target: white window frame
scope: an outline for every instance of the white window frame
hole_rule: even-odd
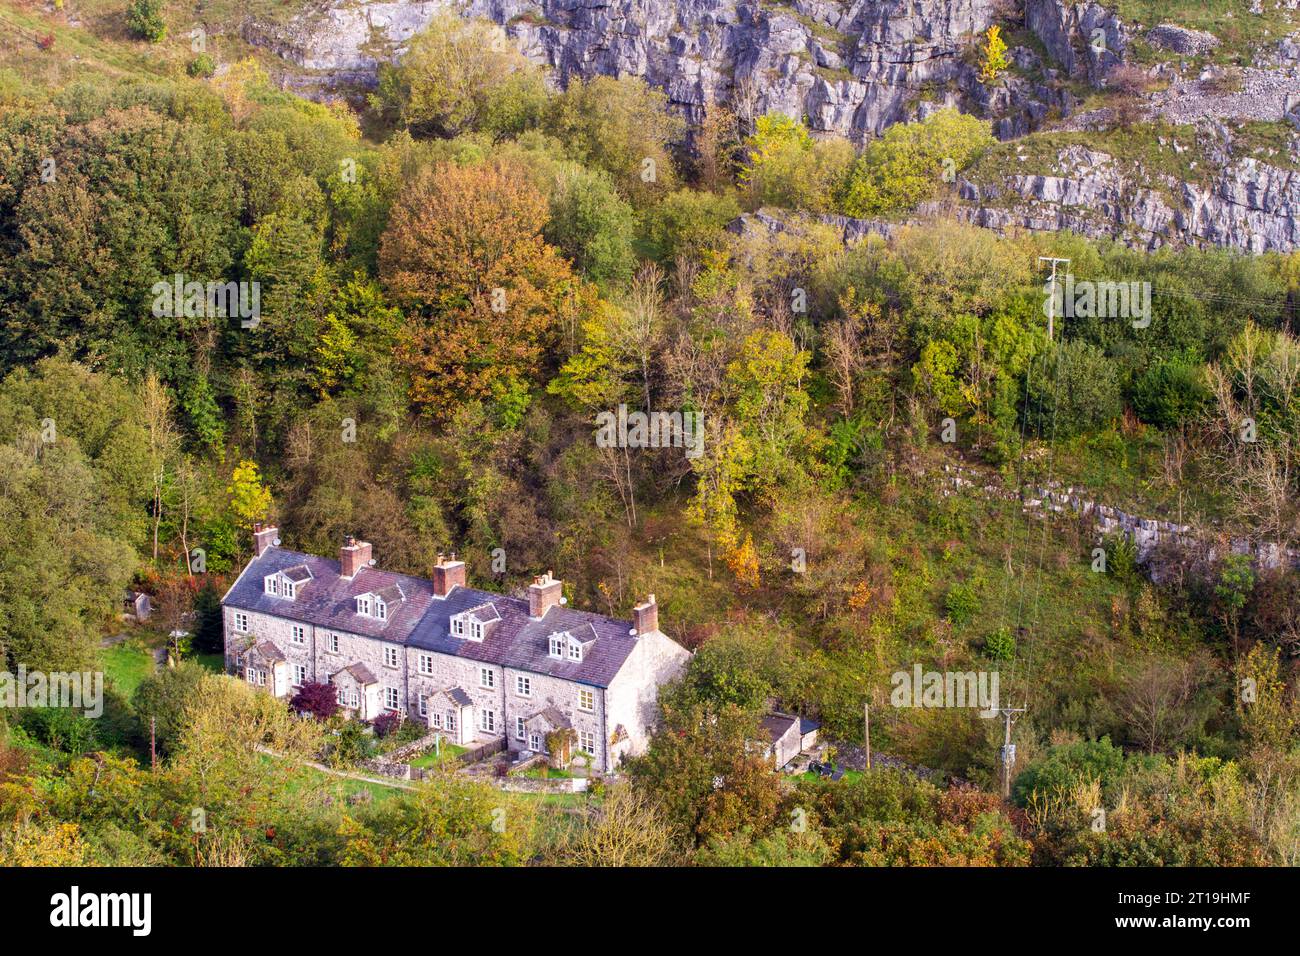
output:
[[[495,685],[495,673],[491,668],[485,667],[480,667],[480,687],[487,689],[494,689]]]
[[[581,731],[579,735],[579,750],[593,756],[595,755],[595,734],[591,731]]]
[[[465,637],[465,621],[463,616],[458,615],[451,618],[450,624],[451,626],[451,632],[454,636],[461,637]]]
[[[524,675],[516,675],[516,694],[523,697],[531,697],[531,678]]]
[[[418,653],[417,664],[418,673],[422,675],[432,675],[434,672],[434,658],[432,654]]]
[[[448,711],[446,714],[446,725],[445,729],[450,732],[457,730],[457,716],[455,711]]]
[[[560,633],[555,635],[551,635],[549,643],[549,656],[553,658],[563,659],[564,655],[565,636]]]
[[[307,672],[306,666],[301,664],[293,664],[294,676],[294,681],[292,686],[297,687],[301,687],[306,682]]]
[[[515,720],[515,738],[522,741],[526,739],[525,718],[521,716],[517,716]]]
[[[357,613],[366,616],[371,616],[371,602],[369,594],[356,597],[356,605]]]
[[[427,695],[419,695],[417,699],[417,711],[420,717],[428,717],[428,699]]]
[[[387,619],[386,608],[386,604],[382,601],[376,598],[374,605],[375,613],[375,617],[379,620],[383,621]]]
[[[390,711],[399,711],[401,708],[401,703],[400,692],[398,688],[387,685],[384,689],[384,696],[385,708]]]
[[[490,708],[478,708],[478,724],[479,730],[488,733],[495,733],[495,711]]]
[[[249,621],[248,616],[245,612],[237,611],[233,613],[233,625],[236,632],[243,633],[249,633]]]
[[[337,634],[330,634],[326,636],[327,650],[332,653],[339,653],[339,638]]]
[[[528,739],[528,749],[537,753],[545,753],[545,745],[544,736],[537,732],[530,732]]]
[[[279,574],[272,574],[265,577],[264,582],[264,592],[278,597],[280,593],[279,582]]]
[[[579,689],[578,696],[578,709],[585,712],[594,712],[594,701],[595,703],[594,691],[585,689]]]
[[[583,660],[583,652],[582,645],[572,638],[568,642],[566,656],[569,661],[580,662]]]
[[[480,642],[483,640],[484,626],[482,622],[475,620],[470,620],[469,639]]]
[[[293,582],[285,581],[284,586],[283,595],[286,599],[295,600],[296,586]]]
[[[296,645],[306,645],[306,630],[304,626],[300,625],[291,625],[291,642]]]
[[[384,665],[391,668],[396,668],[400,665],[399,653],[397,647],[384,646]]]
[[[429,725],[434,729],[443,730],[443,713],[435,711],[428,716]]]

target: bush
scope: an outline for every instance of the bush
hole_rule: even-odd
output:
[[[404,714],[394,711],[387,711],[374,718],[371,725],[376,737],[380,739],[386,738],[400,727],[404,719]]]
[[[126,19],[129,30],[138,38],[153,43],[161,42],[166,33],[166,25],[162,17],[162,0],[131,0],[126,12]]]
[[[985,640],[985,653],[990,659],[1003,662],[1010,662],[1016,656],[1017,644],[1015,637],[1007,627],[1002,627],[988,635]]]
[[[98,743],[95,722],[78,710],[60,707],[25,709],[18,723],[32,738],[54,750],[71,754],[81,754],[95,749]]]
[[[868,217],[905,211],[934,196],[944,181],[968,166],[995,142],[988,122],[950,110],[941,110],[918,123],[896,124],[864,150],[849,173],[839,202],[844,214],[855,217]]]
[[[301,685],[296,695],[291,699],[290,707],[299,714],[310,714],[318,720],[327,720],[334,716],[339,709],[336,689],[332,684],[307,682]]]
[[[1071,341],[1059,344],[1045,362],[1031,366],[1027,386],[1026,424],[1044,438],[1055,435],[1063,438],[1104,427],[1121,414],[1122,405],[1117,363],[1096,346],[1082,341]]]
[[[945,601],[946,616],[954,626],[961,627],[970,622],[978,612],[980,608],[980,602],[975,590],[970,584],[955,584],[948,592]]]
[[[187,65],[187,72],[191,77],[202,78],[211,77],[215,72],[216,64],[212,57],[206,53],[201,53],[190,61]]]
[[[1195,418],[1204,408],[1211,396],[1205,384],[1201,366],[1182,360],[1175,359],[1162,362],[1149,368],[1135,383],[1132,398],[1134,408],[1142,420],[1163,428],[1174,426]]]

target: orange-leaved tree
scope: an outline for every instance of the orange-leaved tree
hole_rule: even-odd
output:
[[[396,204],[381,243],[379,262],[382,279],[395,300],[405,307],[408,324],[399,336],[397,356],[411,374],[413,402],[435,417],[444,418],[467,399],[489,399],[513,388],[538,382],[545,353],[561,329],[592,303],[592,291],[584,288],[560,254],[540,237],[547,215],[547,201],[518,168],[498,161],[467,165],[444,164],[424,173]]]

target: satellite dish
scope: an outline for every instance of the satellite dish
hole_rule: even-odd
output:
[[[376,564],[377,559],[373,558],[372,558],[368,561],[368,565],[372,566]]]
[[[278,547],[281,543],[281,539],[277,536],[273,541],[273,545]]]
[[[561,596],[559,600],[559,604],[563,605],[567,604],[567,598],[563,596]]]

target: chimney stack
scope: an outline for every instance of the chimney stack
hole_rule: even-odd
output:
[[[545,575],[535,577],[533,582],[529,587],[529,596],[530,616],[535,619],[543,618],[549,609],[563,602],[562,593],[562,581],[553,578],[552,573],[548,570]]]
[[[372,547],[369,542],[359,541],[354,537],[348,536],[340,550],[341,575],[346,578],[353,578],[357,572],[371,563]]]
[[[633,610],[633,635],[638,637],[650,633],[658,632],[658,609],[655,595],[651,592],[645,602],[635,606]]]
[[[466,587],[466,567],[464,562],[457,560],[454,551],[449,560],[445,559],[443,554],[439,553],[437,562],[433,569],[432,579],[435,597],[445,598],[454,587]]]
[[[275,526],[264,527],[262,522],[255,522],[253,532],[255,556],[259,557],[271,547],[279,543],[278,536],[278,530]]]

